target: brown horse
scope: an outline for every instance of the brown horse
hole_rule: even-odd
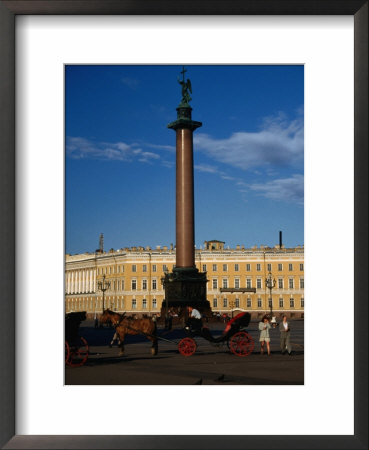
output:
[[[131,319],[107,309],[103,313],[100,318],[101,323],[111,322],[115,328],[120,340],[120,355],[124,355],[124,343],[125,335],[137,335],[141,334],[148,338],[152,343],[151,353],[156,356],[158,352],[158,341],[156,337],[156,324],[150,318],[138,319]]]

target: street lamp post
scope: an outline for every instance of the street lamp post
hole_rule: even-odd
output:
[[[269,298],[271,299],[270,304],[270,313],[271,317],[273,317],[272,300],[272,290],[275,286],[276,285],[276,281],[273,277],[271,272],[269,272],[268,276],[265,280],[266,286],[269,290],[270,292],[270,296]]]
[[[106,281],[105,276],[105,274],[104,273],[102,281],[98,281],[98,289],[103,293],[102,312],[104,312],[105,308],[105,291],[107,291],[110,287],[111,284],[110,281]]]
[[[164,270],[164,274],[161,278],[161,283],[163,287],[164,291],[165,299],[165,327],[166,329],[168,325],[169,315],[168,296],[167,294],[166,296],[166,292],[165,285],[166,287],[166,282],[170,281],[174,281],[173,280],[170,276],[169,278],[169,274],[168,270]]]

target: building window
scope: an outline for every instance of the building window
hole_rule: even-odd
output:
[[[131,290],[136,290],[137,286],[137,280],[135,279],[134,278],[131,282]]]
[[[240,282],[239,278],[236,278],[234,281],[234,287],[237,289],[241,288],[240,287]]]
[[[279,289],[283,289],[283,278],[279,278],[278,281],[278,287]]]
[[[238,308],[240,307],[240,301],[237,297],[235,300],[235,307]]]
[[[116,282],[114,279],[113,284],[113,290],[116,290]]]
[[[156,290],[157,288],[157,281],[158,280],[154,279],[152,281],[152,290]]]
[[[239,264],[235,264],[234,269],[237,273],[239,270]]]
[[[280,298],[279,299],[279,307],[282,308],[284,307],[284,302],[282,297]]]
[[[228,288],[228,279],[224,279],[223,278],[222,283],[223,288]]]
[[[163,272],[168,272],[168,268],[166,264],[164,264],[163,267]]]
[[[207,267],[206,264],[203,264],[202,267],[202,271],[205,272],[207,271]]]
[[[124,266],[122,264],[122,273],[124,273]]]
[[[267,265],[267,271],[270,272],[272,271],[272,266],[269,262]]]
[[[142,303],[142,307],[143,309],[147,309],[147,300],[145,299],[143,299]]]
[[[217,265],[215,264],[213,264],[212,267],[213,272],[216,272],[217,270]]]
[[[294,308],[294,299],[292,298],[290,298],[290,308]]]
[[[257,289],[261,289],[262,287],[262,280],[259,278],[257,278]]]
[[[246,288],[250,288],[252,287],[251,282],[252,280],[249,278],[247,278],[246,281]]]
[[[283,264],[278,264],[278,271],[282,271],[283,269]]]
[[[132,265],[132,272],[137,272],[137,266],[136,265]]]
[[[213,279],[212,282],[212,287],[213,289],[217,289],[218,287],[218,281],[217,279]]]
[[[261,264],[257,264],[256,266],[256,270],[259,271],[261,271]]]
[[[304,278],[300,278],[300,289],[304,289]]]
[[[257,305],[259,309],[260,308],[262,307],[262,301],[260,297],[259,297],[257,301]]]
[[[223,271],[226,272],[227,272],[228,268],[227,269],[227,264],[223,264]]]
[[[247,298],[247,307],[250,308],[251,308],[252,305],[251,298]]]
[[[304,308],[304,297],[301,297],[301,308]]]
[[[137,307],[137,303],[136,299],[132,299],[132,309],[136,309]]]
[[[120,266],[117,266],[117,273],[120,273]]]
[[[293,266],[290,262],[289,267],[289,271],[293,271]]]
[[[272,298],[268,298],[268,304],[269,308],[272,308]]]
[[[152,272],[157,272],[157,266],[158,265],[154,264],[152,266]]]
[[[223,298],[223,306],[225,309],[228,305],[228,301],[227,298]]]
[[[110,266],[109,268],[109,274],[113,273],[112,272],[112,268]]]
[[[152,305],[153,309],[156,309],[157,307],[157,300],[155,299],[152,300]]]
[[[143,272],[145,272],[146,274],[147,270],[147,266],[145,263],[143,266]]]
[[[147,290],[147,281],[148,280],[144,279],[142,281],[142,290]]]
[[[251,264],[246,264],[246,271],[251,271]]]
[[[289,281],[289,288],[292,289],[294,288],[294,282],[293,278],[290,278]]]
[[[121,289],[123,292],[124,288],[124,279],[122,279],[121,282]]]
[[[300,271],[303,271],[304,269],[304,265],[302,262],[300,265]]]
[[[213,300],[213,307],[216,308],[217,308],[218,304],[217,306],[217,300],[215,297]]]

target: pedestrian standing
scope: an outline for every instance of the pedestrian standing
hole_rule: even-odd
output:
[[[287,316],[283,314],[283,319],[281,323],[279,324],[280,336],[280,341],[281,351],[283,355],[287,349],[287,351],[290,356],[292,351],[290,340],[290,328],[289,323],[287,320]]]
[[[260,353],[264,355],[264,347],[266,341],[267,351],[268,355],[270,355],[270,339],[269,330],[271,327],[268,317],[265,314],[261,321],[259,324],[260,335],[259,339],[261,346]]]

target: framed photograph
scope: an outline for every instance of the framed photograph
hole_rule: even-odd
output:
[[[0,443],[7,448],[368,448],[367,431],[367,296],[365,292],[367,268],[368,119],[368,3],[364,1],[321,2],[312,4],[308,1],[201,3],[169,4],[165,1],[132,3],[124,1],[0,1],[1,175],[1,210],[3,294],[1,304],[1,372]],[[73,129],[74,139],[79,130],[67,124],[66,108],[70,107],[64,96],[65,68],[85,65],[149,67],[160,65],[201,68],[207,65],[304,66],[305,234],[305,319],[304,384],[292,386],[227,386],[133,385],[129,386],[75,385],[85,383],[67,383],[63,376],[65,294],[72,293],[74,279],[65,277],[65,188],[70,197],[74,193],[65,183],[65,152],[68,147],[83,153],[87,148],[65,134],[65,129]],[[74,84],[75,93],[88,86],[92,93],[85,98],[97,108],[99,95],[91,73],[86,73],[90,83]],[[91,134],[88,149],[99,152],[104,140]],[[292,411],[287,422],[275,411],[286,401]],[[202,136],[204,150],[217,144],[208,136]],[[154,414],[142,413],[143,402]],[[147,157],[156,157],[153,151],[144,150]],[[68,306],[74,312],[77,305],[69,301]],[[125,85],[135,78],[125,75]],[[260,193],[269,187],[258,184]],[[269,420],[259,420],[266,412]],[[72,121],[84,120],[81,114]]]

